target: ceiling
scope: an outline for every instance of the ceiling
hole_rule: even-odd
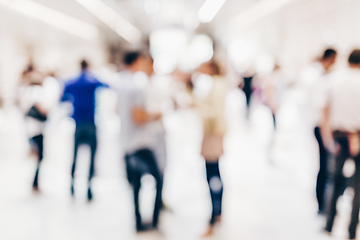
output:
[[[218,28],[222,29],[232,17],[260,0],[227,0],[211,23],[201,24],[197,27],[197,13],[205,0],[103,0],[103,2],[114,9],[123,17],[139,29],[145,36],[155,29],[170,27],[187,27],[192,31],[196,26],[196,31],[211,35]],[[105,35],[108,40],[113,41],[121,41],[121,38],[108,27],[94,16],[77,2],[74,0],[33,0],[60,11],[71,16],[98,26]]]

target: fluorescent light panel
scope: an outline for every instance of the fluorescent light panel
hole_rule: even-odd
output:
[[[99,34],[97,27],[88,23],[72,17],[48,7],[38,3],[28,0],[0,0],[0,4],[2,4],[7,7],[13,10],[24,14],[28,16],[44,22],[49,24],[60,29],[89,41],[96,40]]]
[[[238,30],[243,29],[247,27],[253,23],[263,18],[282,7],[286,4],[293,0],[262,0],[239,14],[239,15],[235,16],[230,22],[230,28]]]
[[[94,15],[111,28],[116,32],[122,37],[130,43],[136,43],[140,42],[141,38],[141,33],[139,29],[138,29],[125,19],[121,16],[113,9],[100,0],[75,0],[79,3]]]
[[[227,0],[205,0],[207,1],[203,4],[198,13],[198,18],[200,22],[206,23],[211,22],[223,5],[226,1]]]

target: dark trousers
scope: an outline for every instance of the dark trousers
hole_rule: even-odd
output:
[[[346,136],[337,137],[335,133],[335,140],[339,145],[341,150],[336,157],[335,169],[333,183],[333,191],[329,207],[329,212],[327,220],[326,230],[331,232],[336,214],[337,214],[336,208],[336,204],[338,199],[341,194],[343,186],[343,180],[344,178],[342,172],[345,161],[350,157],[349,148],[349,144],[348,140]],[[359,220],[360,198],[360,154],[354,158],[356,170],[352,179],[352,186],[355,192],[352,207],[351,221],[350,222],[349,231],[350,239],[355,239],[356,235],[356,228]]]
[[[221,215],[222,209],[222,203],[223,187],[220,174],[219,167],[219,163],[217,162],[206,162],[206,169],[207,181],[209,185],[210,192],[212,204],[212,213],[210,223],[212,226],[215,222],[217,217]]]
[[[89,188],[90,186],[90,182],[94,174],[94,165],[95,155],[97,147],[97,143],[96,126],[93,124],[77,124],[76,127],[75,135],[74,154],[72,169],[71,171],[72,181],[74,181],[74,176],[76,167],[76,163],[78,148],[81,144],[86,144],[90,146],[91,152],[90,164],[89,181]]]
[[[33,187],[36,188],[38,187],[38,179],[40,167],[40,164],[43,158],[43,135],[41,134],[36,136],[35,136],[32,138],[30,140],[31,145],[35,146],[37,150],[38,158],[37,168],[35,174],[34,180],[33,183]]]
[[[157,227],[159,218],[160,211],[162,207],[162,193],[163,181],[157,164],[154,155],[152,151],[148,149],[141,149],[131,154],[127,154],[125,157],[127,173],[128,179],[133,188],[136,224],[138,230],[142,228],[141,216],[139,206],[139,193],[141,185],[141,177],[145,174],[151,174],[155,178],[156,182],[156,196],[154,209],[153,220],[153,227]]]
[[[319,127],[316,127],[314,131],[316,139],[318,143],[319,149],[320,162],[320,166],[317,178],[316,189],[316,195],[318,203],[318,208],[319,212],[325,212],[325,192],[328,180],[328,153],[323,143]]]

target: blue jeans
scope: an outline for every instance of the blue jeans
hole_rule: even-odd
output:
[[[151,174],[155,178],[156,182],[156,195],[154,211],[153,218],[153,227],[157,227],[159,218],[160,211],[162,207],[162,194],[163,180],[153,153],[151,150],[143,148],[131,154],[127,154],[125,157],[127,174],[129,183],[131,184],[133,188],[135,209],[136,223],[137,229],[140,230],[142,226],[140,211],[139,206],[139,193],[141,185],[141,177],[145,174]]]
[[[219,163],[217,162],[206,162],[206,167],[207,181],[209,185],[210,192],[212,203],[212,213],[210,223],[212,225],[216,222],[216,217],[220,216],[222,211],[222,205],[223,187],[219,170]]]
[[[77,124],[76,126],[75,137],[74,152],[74,156],[72,168],[71,172],[72,180],[74,180],[74,176],[76,167],[76,160],[77,156],[78,148],[81,144],[85,144],[89,145],[91,150],[90,167],[89,177],[88,179],[90,184],[90,182],[94,174],[94,165],[95,155],[97,147],[97,143],[96,126],[93,124]]]

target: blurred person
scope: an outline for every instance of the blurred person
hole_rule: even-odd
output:
[[[248,71],[244,73],[243,80],[240,84],[239,86],[243,91],[245,95],[246,99],[246,107],[247,111],[246,113],[246,117],[249,118],[250,114],[250,107],[251,97],[254,90],[253,87],[253,80],[255,76],[255,73],[251,72],[254,70],[250,69]]]
[[[146,108],[147,112],[155,114],[169,110],[169,100],[170,98],[168,89],[161,85],[160,81],[165,81],[165,79],[158,79],[154,78],[153,61],[149,56],[144,62],[144,72],[148,77],[148,82],[145,88],[145,96]],[[166,143],[166,134],[165,129],[162,118],[157,119],[148,123],[148,128],[152,136],[153,146],[152,148],[154,153],[161,176],[164,177],[164,172],[167,164]]]
[[[121,130],[122,146],[125,153],[125,158],[128,181],[133,187],[136,228],[138,232],[143,231],[148,229],[142,223],[139,205],[139,193],[141,185],[141,179],[144,174],[150,174],[156,179],[156,196],[153,217],[152,227],[157,229],[160,211],[162,207],[162,192],[163,182],[162,175],[159,169],[158,164],[152,149],[153,146],[151,133],[147,125],[151,122],[161,120],[161,113],[151,113],[146,110],[146,103],[145,88],[136,84],[137,78],[142,76],[148,69],[147,59],[139,52],[130,52],[124,55],[124,62],[126,69],[120,73],[120,82],[117,87],[118,93],[118,107],[121,123]]]
[[[23,81],[19,91],[19,100],[18,102],[21,109],[25,114],[25,121],[28,135],[30,139],[30,145],[32,154],[36,155],[38,159],[37,165],[33,182],[33,191],[38,192],[39,190],[39,175],[41,163],[44,155],[44,131],[48,117],[48,114],[57,102],[60,94],[59,84],[55,78],[51,76],[47,76],[36,70],[30,65],[27,70],[23,72]]]
[[[275,143],[275,137],[277,126],[276,115],[280,107],[282,95],[286,85],[283,84],[283,75],[280,66],[277,64],[274,65],[273,71],[260,78],[260,80],[262,87],[262,96],[264,104],[270,109],[272,116],[274,131],[271,136],[269,147],[268,149],[269,153],[268,153],[270,164],[275,164],[272,154],[273,147]]]
[[[212,203],[212,212],[211,217],[207,231],[203,235],[208,236],[212,235],[215,223],[221,220],[223,187],[219,169],[219,159],[223,153],[223,140],[226,129],[225,112],[224,114],[225,102],[225,98],[227,91],[227,86],[226,79],[220,75],[220,69],[218,65],[214,60],[203,64],[199,67],[199,72],[206,75],[211,76],[211,90],[204,96],[195,100],[195,103],[198,107],[203,124],[203,138],[201,151],[201,155],[204,157],[205,161],[207,180],[209,186]]]
[[[360,197],[360,158],[359,149],[360,145],[359,141],[360,125],[360,94],[360,50],[358,49],[352,52],[348,60],[349,68],[339,70],[333,74],[328,91],[328,100],[323,113],[323,122],[322,127],[323,141],[328,150],[335,155],[335,165],[332,196],[331,197],[325,230],[330,233],[332,229],[335,217],[337,214],[336,204],[341,192],[343,173],[342,174],[344,163],[348,158],[352,158],[355,162],[355,172],[352,178],[352,186],[354,189],[354,196],[352,204],[352,208],[351,219],[349,229],[349,239],[356,239],[356,230],[359,219]]]
[[[325,103],[325,99],[328,82],[327,78],[331,69],[335,62],[337,54],[335,50],[331,49],[327,49],[320,60],[306,67],[301,73],[300,78],[300,82],[308,95],[310,115],[308,116],[312,117],[311,122],[319,148],[319,160],[320,166],[317,178],[316,189],[316,195],[318,203],[318,213],[325,213],[325,192],[328,180],[328,154],[323,142],[321,134],[321,113]]]
[[[265,105],[267,105],[272,113],[273,121],[274,128],[276,129],[276,114],[280,106],[281,102],[281,98],[282,88],[281,84],[282,76],[281,69],[279,65],[275,64],[273,72],[268,75],[268,76],[264,77],[264,83],[263,87],[264,91],[263,94]]]
[[[100,87],[109,87],[97,79],[91,74],[88,68],[89,66],[87,61],[83,60],[81,63],[81,72],[79,76],[67,82],[64,89],[61,101],[66,102],[71,102],[73,109],[72,117],[76,124],[74,147],[74,155],[71,173],[72,180],[71,181],[71,195],[74,196],[74,180],[78,147],[82,144],[86,144],[90,146],[91,151],[90,164],[90,168],[88,180],[88,188],[87,197],[89,201],[92,200],[91,181],[94,174],[95,156],[97,148],[97,137],[95,121],[95,108],[96,92]]]

